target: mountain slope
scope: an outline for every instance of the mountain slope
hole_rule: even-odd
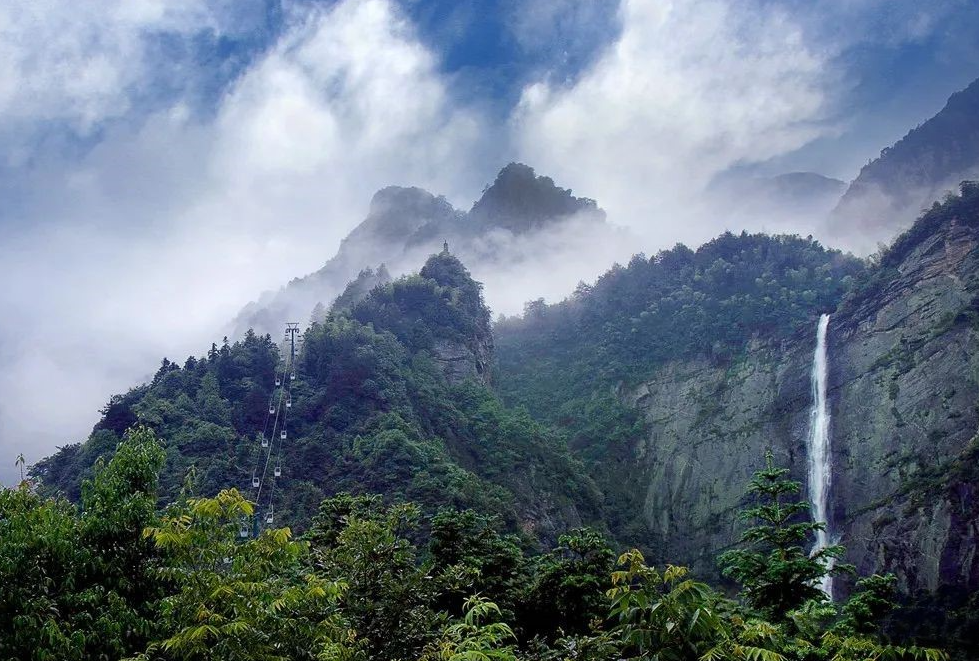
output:
[[[648,259],[639,254],[627,266],[612,269],[592,286],[581,286],[570,299],[557,305],[532,304],[522,319],[511,319],[496,326],[498,365],[495,382],[507,403],[525,405],[540,419],[567,428],[572,448],[589,465],[613,506],[607,508],[611,530],[625,543],[643,545],[659,560],[692,562],[715,554],[701,534],[719,514],[684,503],[666,506],[655,501],[667,492],[654,493],[662,484],[650,476],[650,470],[686,470],[673,464],[664,445],[662,456],[645,449],[646,437],[659,435],[659,422],[635,405],[633,391],[660,374],[670,399],[659,412],[677,445],[695,442],[675,416],[695,415],[702,397],[687,399],[688,366],[699,366],[720,378],[737,370],[748,347],[767,341],[776,346],[806,332],[817,312],[835,307],[865,268],[859,260],[802,238],[726,234],[694,251],[681,245]],[[751,417],[754,406],[750,389],[729,403],[739,417]],[[746,480],[724,476],[728,500],[739,498]],[[684,499],[715,498],[692,483],[689,489],[678,489]],[[749,453],[737,459],[749,474],[761,456]],[[679,519],[687,523],[664,525],[664,521]]]
[[[324,496],[341,491],[381,493],[391,499],[416,501],[434,511],[443,506],[471,507],[500,516],[508,527],[525,531],[531,538],[548,538],[558,531],[597,519],[598,493],[567,451],[563,439],[522,413],[504,408],[486,385],[492,349],[488,312],[482,302],[481,289],[456,257],[445,252],[431,257],[419,273],[377,287],[346,310],[331,313],[306,331],[287,397],[274,387],[275,373],[283,374],[279,350],[269,337],[248,332],[240,342],[212,348],[205,358],[189,358],[182,367],[165,360],[153,381],[112,399],[87,442],[67,447],[32,469],[48,490],[61,490],[77,498],[79,485],[98,457],[111,454],[125,429],[138,422],[151,426],[167,443],[167,464],[160,482],[164,498],[174,499],[191,467],[197,491],[206,495],[235,484],[255,499],[249,484],[267,456],[282,467],[283,477],[275,482],[273,500],[277,519],[304,528]],[[271,450],[262,449],[258,439],[267,434],[270,405],[287,421],[288,437],[280,440],[273,425]],[[271,501],[258,497],[261,512]]]
[[[892,146],[883,150],[878,158],[866,165],[850,185],[831,215],[830,231],[862,239],[865,246],[872,249],[874,242],[889,240],[901,229],[907,227],[932,200],[940,198],[945,191],[955,190],[961,180],[972,178],[979,172],[979,79],[965,89],[952,95],[939,113],[913,130]]]
[[[767,228],[783,228],[799,231],[803,227],[818,225],[834,207],[847,187],[845,182],[813,172],[791,172],[769,177],[749,176],[735,172],[722,175],[712,182],[705,194],[717,209],[722,210],[728,224],[755,226],[762,220]]]
[[[649,545],[657,560],[692,564],[704,573],[715,572],[712,557],[735,542],[742,529],[734,514],[742,504],[742,489],[769,449],[805,483],[811,390],[810,379],[818,312],[832,312],[829,328],[829,392],[833,454],[830,530],[848,549],[847,559],[862,573],[895,572],[906,599],[917,599],[932,623],[904,621],[900,627],[928,627],[937,640],[966,621],[969,600],[979,600],[979,526],[977,452],[979,407],[979,185],[967,184],[959,195],[933,207],[868,270],[856,268],[842,277],[847,263],[812,246],[802,253],[815,261],[800,274],[800,260],[763,238],[729,236],[694,253],[677,249],[614,271],[561,305],[531,308],[525,318],[499,327],[497,380],[507,402],[527,401],[537,416],[563,426],[602,488],[621,499],[638,521],[629,529],[625,520],[614,529],[621,535],[647,528]],[[763,260],[752,243],[767,246],[769,258]],[[935,612],[959,611],[935,624]],[[784,302],[768,292],[783,292]]]

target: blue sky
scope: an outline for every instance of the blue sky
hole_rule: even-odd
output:
[[[200,352],[245,302],[321,265],[364,214],[372,192],[388,184],[421,185],[467,208],[504,163],[519,159],[604,206],[611,220],[639,237],[632,246],[649,253],[680,240],[694,244],[740,224],[704,201],[704,190],[715,177],[733,169],[764,175],[806,169],[849,180],[870,158],[941,108],[947,96],[979,76],[979,4],[968,0],[921,2],[906,0],[497,0],[7,0],[0,7],[0,304],[0,482],[14,473],[3,458],[23,449],[31,461],[87,432],[106,398],[151,373],[161,357]],[[765,218],[747,229],[812,232],[795,219]],[[573,265],[586,277],[608,267],[583,258]],[[41,391],[59,404],[53,408],[38,399]]]

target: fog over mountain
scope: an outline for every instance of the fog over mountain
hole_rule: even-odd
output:
[[[495,661],[976,661],[979,650],[979,3],[971,0],[533,0],[6,0],[0,17],[0,659]]]
[[[611,227],[593,199],[580,198],[523,164],[511,163],[501,170],[468,212],[457,211],[446,199],[419,188],[387,187],[374,194],[367,217],[341,242],[339,252],[318,271],[292,281],[278,292],[268,292],[237,314],[230,333],[239,338],[250,328],[260,333],[278,333],[283,319],[307,321],[316,305],[328,308],[357,274],[366,269],[383,267],[389,274],[397,275],[415,270],[425,257],[449,245],[485,286],[488,304],[498,315],[519,313],[528,293],[552,299],[564,297],[580,281],[596,278],[602,265],[629,259],[637,239],[627,229]],[[592,257],[592,268],[583,266],[579,257],[586,250]]]
[[[979,78],[966,88],[952,95],[942,110],[892,145],[881,150],[880,155],[863,167],[833,211],[829,226],[831,233],[851,242],[858,249],[869,250],[874,243],[891,239],[897,231],[908,227],[922,210],[947,193],[956,191],[960,181],[979,177]]]
[[[528,299],[559,300],[618,261],[684,242],[695,246],[727,229],[809,233],[842,248],[861,248],[862,241],[821,229],[813,210],[826,207],[834,180],[851,181],[862,163],[933,115],[979,72],[979,10],[956,3],[864,2],[817,9],[799,1],[685,0],[667,5],[642,1],[506,3],[485,10],[467,2],[214,0],[77,2],[14,0],[0,9],[0,278],[0,482],[16,479],[12,458],[22,451],[29,462],[87,434],[108,396],[154,374],[162,356],[187,356],[253,323],[275,330],[282,312],[305,322],[316,303],[328,304],[361,269],[385,264],[392,275],[415,268],[446,239],[482,282],[493,314],[519,312]],[[553,181],[555,198],[528,214],[519,186],[483,188],[510,162],[525,163]],[[733,172],[750,180],[718,195],[718,183]]]

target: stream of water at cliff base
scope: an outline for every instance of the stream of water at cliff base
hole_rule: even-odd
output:
[[[827,355],[827,333],[830,316],[824,313],[819,319],[817,329],[817,341],[812,365],[811,382],[813,401],[810,413],[810,424],[807,442],[809,497],[814,521],[825,523],[827,529],[817,532],[813,553],[831,544],[831,533],[829,529],[828,502],[831,480],[830,414],[827,399],[828,360]],[[822,591],[832,598],[832,577],[826,574],[819,584]]]

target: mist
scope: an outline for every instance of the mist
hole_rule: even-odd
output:
[[[201,355],[224,335],[247,303],[323,266],[366,214],[372,194],[388,185],[419,186],[466,210],[505,163],[520,159],[579,195],[595,198],[608,215],[607,227],[574,220],[519,236],[500,231],[478,239],[489,244],[452,246],[480,282],[494,314],[518,314],[528,299],[558,300],[636,252],[652,253],[681,241],[694,246],[727,229],[809,233],[835,245],[819,214],[776,202],[737,214],[744,191],[717,191],[717,177],[735,168],[760,168],[798,156],[798,170],[812,162],[806,147],[855,130],[842,116],[857,80],[843,55],[862,38],[848,33],[831,42],[815,19],[769,3],[695,0],[665,4],[623,0],[605,41],[596,46],[586,19],[597,10],[588,2],[552,31],[538,32],[531,27],[570,10],[566,0],[505,9],[515,45],[542,58],[515,77],[509,103],[480,96],[466,66],[450,70],[438,45],[424,39],[407,6],[390,0],[282,3],[275,30],[263,26],[268,14],[259,2],[102,3],[16,2],[0,11],[0,121],[2,207],[0,222],[0,484],[19,479],[13,461],[21,451],[31,464],[64,444],[84,440],[105,401],[150,377],[162,359]],[[432,249],[426,244],[388,264],[394,274],[416,270]],[[893,44],[912,41],[943,28],[939,12],[918,31],[893,29]],[[193,44],[239,43],[237,52],[201,56]],[[576,59],[533,38],[544,34],[581,50]],[[840,150],[838,178],[854,177],[854,153]],[[490,252],[506,255],[505,261],[478,258]],[[908,9],[908,24],[921,15]]]

